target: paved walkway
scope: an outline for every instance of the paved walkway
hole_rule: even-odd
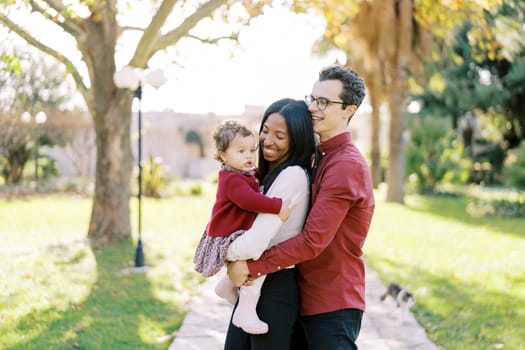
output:
[[[380,302],[380,297],[387,289],[381,282],[375,272],[367,268],[366,286],[367,310],[364,315],[361,331],[358,340],[359,349],[366,350],[436,350],[440,349],[429,340],[424,330],[411,314],[401,315],[389,297],[385,302]],[[214,293],[214,287],[219,276],[216,275],[205,282],[202,286],[201,294],[193,300],[191,310],[184,320],[173,342],[167,350],[222,350],[226,331],[231,313],[232,306],[218,297]]]

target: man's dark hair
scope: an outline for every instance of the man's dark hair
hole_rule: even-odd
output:
[[[365,96],[365,87],[364,80],[359,75],[359,74],[350,68],[337,64],[335,64],[322,69],[319,74],[319,81],[330,80],[338,80],[342,82],[343,88],[340,98],[344,101],[343,110],[348,105],[355,105],[359,107]]]

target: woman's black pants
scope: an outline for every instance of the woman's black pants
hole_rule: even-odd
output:
[[[261,335],[253,335],[246,333],[241,329],[235,326],[230,322],[227,333],[224,350],[288,350],[292,349],[292,339],[297,320],[299,301],[299,295],[295,273],[295,268],[283,270],[267,275],[262,287],[261,293],[257,307],[257,312],[260,319],[269,324],[269,332]]]

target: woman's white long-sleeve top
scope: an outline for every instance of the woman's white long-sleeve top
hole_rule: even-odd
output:
[[[288,200],[292,201],[290,205],[291,209],[289,218],[283,222],[278,215],[272,214],[258,214],[251,228],[233,241],[228,250],[227,259],[231,261],[237,260],[258,259],[263,252],[270,247],[298,234],[302,231],[308,210],[310,186],[308,178],[304,169],[299,166],[290,166],[282,170],[266,193],[267,196],[280,198],[284,201]]]

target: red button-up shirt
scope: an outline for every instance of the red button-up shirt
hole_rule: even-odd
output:
[[[258,276],[274,272],[288,266],[297,264],[299,289],[301,294],[300,315],[311,315],[349,308],[365,310],[365,272],[362,249],[370,226],[375,206],[371,176],[368,165],[359,150],[352,144],[350,133],[345,132],[319,144],[320,158],[317,171],[312,188],[312,206],[306,221],[304,229],[300,234],[268,250],[256,261],[247,261],[251,276]]]

